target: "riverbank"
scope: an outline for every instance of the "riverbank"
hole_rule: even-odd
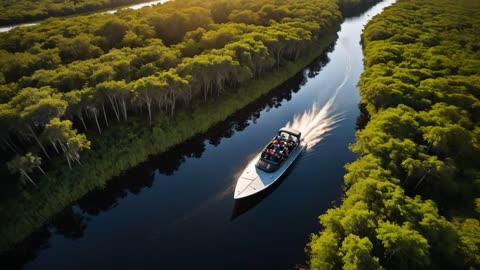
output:
[[[307,49],[308,53],[294,62],[288,62],[282,68],[269,73],[260,80],[254,80],[242,87],[231,91],[227,91],[221,96],[206,102],[199,102],[193,105],[191,109],[185,109],[176,113],[174,119],[170,119],[160,114],[153,116],[154,121],[150,128],[144,128],[147,124],[143,118],[132,117],[129,122],[107,129],[101,137],[93,134],[90,138],[94,147],[91,151],[87,151],[82,157],[82,166],[78,166],[73,170],[69,170],[64,161],[59,160],[50,166],[55,170],[50,170],[48,179],[42,180],[38,191],[24,192],[21,197],[4,203],[0,211],[1,220],[6,220],[0,230],[0,252],[4,251],[23,239],[34,230],[46,222],[51,216],[60,211],[67,205],[75,201],[90,191],[104,186],[110,179],[123,171],[144,161],[151,155],[160,153],[208,129],[279,85],[296,74],[327,50],[335,40],[338,29],[334,29],[319,42]]]

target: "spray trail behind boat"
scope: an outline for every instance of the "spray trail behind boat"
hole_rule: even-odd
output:
[[[294,116],[293,120],[287,123],[285,127],[297,129],[302,132],[302,137],[303,141],[307,142],[307,151],[324,139],[328,134],[332,130],[336,127],[336,124],[343,120],[342,115],[334,112],[333,104],[339,92],[347,83],[351,74],[352,65],[351,64],[351,60],[348,53],[346,55],[345,75],[343,80],[336,88],[332,97],[327,101],[323,107],[321,107],[315,102],[310,109],[305,111],[303,114]]]
[[[307,151],[324,139],[331,130],[335,128],[336,124],[340,122],[342,118],[340,114],[334,114],[332,111],[332,107],[334,100],[333,96],[322,108],[316,103],[313,104],[312,108],[306,111],[300,115],[296,115],[293,120],[287,123],[285,127],[297,129],[302,132],[303,141],[307,142]]]

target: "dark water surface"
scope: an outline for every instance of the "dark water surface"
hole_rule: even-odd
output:
[[[345,164],[356,158],[347,148],[353,142],[357,119],[360,113],[357,106],[360,100],[356,84],[363,69],[361,48],[359,43],[361,31],[367,20],[395,1],[387,0],[358,16],[346,19],[331,51],[288,82],[209,131],[128,171],[122,176],[112,180],[105,189],[92,192],[54,218],[52,222],[32,235],[9,260],[6,265],[27,269],[292,269],[306,260],[304,249],[311,233],[319,230],[318,216],[332,206],[332,201],[338,201],[341,196]],[[277,185],[260,196],[240,202],[233,201],[233,191],[237,178],[248,162],[267,142],[275,133],[296,115],[311,109],[314,103],[323,106],[336,95],[330,113],[342,116],[342,120],[322,140],[307,152],[303,153]]]

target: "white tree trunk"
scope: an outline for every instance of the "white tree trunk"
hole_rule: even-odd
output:
[[[72,170],[71,162],[68,156],[67,157],[67,153],[66,152],[65,157],[68,163],[70,170]]]
[[[149,122],[150,124],[152,120],[151,109],[151,102],[149,101],[147,102],[147,106],[149,117]]]
[[[35,139],[38,144],[44,153],[47,158],[51,158],[50,157],[46,151],[44,147],[36,135],[34,131],[30,125],[28,125],[28,127],[30,130],[32,135]]]
[[[35,183],[26,172],[22,169],[20,169],[21,173],[36,187],[38,186],[35,184]]]
[[[149,117],[149,122],[150,124],[152,119],[151,112],[151,100],[148,94],[148,92],[146,92],[146,103],[148,111]]]
[[[81,110],[77,116],[81,121],[85,131],[87,131],[87,128],[82,114],[81,112]]]
[[[105,107],[103,102],[102,105],[103,113],[107,128],[109,125],[107,117]]]
[[[14,146],[15,145],[10,144],[7,139],[3,138],[2,139],[5,145],[9,146],[7,147],[10,148],[14,153],[18,153]]]
[[[423,182],[426,177],[431,171],[433,169],[429,169],[423,176],[420,180],[416,185],[414,188],[414,192],[418,187],[422,182]]]
[[[94,116],[96,123],[99,133],[100,135],[101,133],[101,129],[99,124],[97,115],[96,110],[93,111],[94,115]]]
[[[171,106],[171,110],[170,114],[172,117],[175,109],[176,98],[176,95],[173,89],[172,94],[172,98],[171,102],[172,102]]]
[[[41,171],[43,175],[47,176],[47,175],[43,169],[39,166],[36,167]]]
[[[110,102],[113,110],[118,121],[120,121],[119,115],[117,111],[113,100],[112,97],[108,96]]]
[[[50,142],[56,151],[58,154],[59,152],[59,151],[57,147],[55,142],[51,139],[50,140],[49,138]]]
[[[121,103],[122,105],[124,117],[125,121],[127,121],[127,113],[126,102],[124,98],[122,98],[122,103]]]

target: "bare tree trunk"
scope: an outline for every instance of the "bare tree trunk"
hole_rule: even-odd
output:
[[[102,105],[103,113],[107,128],[109,125],[107,117],[105,107],[103,102]]]
[[[101,129],[99,124],[97,115],[96,111],[97,110],[93,111],[95,120],[96,122],[99,133],[100,135],[101,133]]]
[[[126,102],[124,98],[122,98],[122,103],[121,103],[123,108],[124,118],[126,122],[127,120],[127,113]]]
[[[119,119],[118,119],[120,122],[120,116],[121,112],[119,107],[117,98],[115,97],[113,98],[116,110],[119,116]]]
[[[67,147],[61,142],[59,142],[63,151],[64,155],[66,159],[70,169],[72,169],[71,162],[69,156],[69,152],[68,154],[69,149],[67,149]]]
[[[170,116],[173,116],[175,108],[176,98],[175,92],[173,90],[171,94],[172,96],[172,101],[171,99],[172,104],[171,105],[171,109]]]
[[[77,116],[81,121],[85,131],[87,131],[87,128],[82,114],[81,111],[80,112]]]
[[[203,87],[204,89],[204,101],[208,100],[207,99],[208,89],[208,84]]]
[[[50,142],[56,151],[58,154],[59,152],[59,151],[57,147],[55,142],[51,139],[49,139]]]
[[[28,125],[28,127],[30,130],[32,135],[35,139],[36,141],[39,145],[43,152],[47,158],[51,158],[50,157],[46,151],[44,147],[36,135],[34,131],[30,125]]]
[[[13,146],[15,145],[10,144],[7,139],[3,138],[2,139],[5,145],[7,145],[14,153],[18,153],[15,147]]]
[[[68,163],[70,170],[72,170],[71,162],[67,154],[68,153],[65,153],[65,157]]]
[[[433,169],[429,169],[422,177],[419,182],[418,182],[414,188],[414,191],[416,191],[416,190],[421,183],[423,182],[426,177],[431,171]]]
[[[149,123],[151,124],[152,119],[151,112],[151,102],[148,101],[147,103],[147,107],[149,116]]]
[[[47,175],[43,169],[39,166],[36,167],[41,171],[43,175],[47,176]]]
[[[161,104],[165,107],[162,109],[166,112],[168,112],[168,97],[166,94],[163,98],[163,104]]]
[[[146,93],[146,103],[148,111],[149,117],[149,123],[151,124],[152,117],[151,116],[151,100],[148,94],[148,91],[144,92]]]
[[[38,186],[35,184],[35,183],[26,172],[22,169],[20,169],[21,173],[36,187]]]
[[[113,110],[118,121],[120,121],[119,115],[116,109],[113,99],[109,96],[108,97],[110,102]]]
[[[82,163],[80,161],[79,156],[77,153],[74,159],[81,167],[82,165]]]
[[[12,141],[12,140],[9,135],[6,139],[6,140],[10,146],[11,147],[16,150],[17,152],[18,148],[14,141]]]
[[[67,150],[64,144],[60,141],[59,142],[59,143],[64,154],[65,153],[66,153]]]

